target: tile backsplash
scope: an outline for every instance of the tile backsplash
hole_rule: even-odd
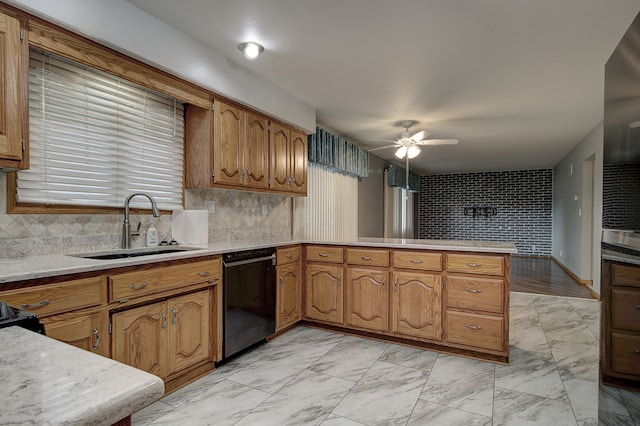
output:
[[[7,214],[7,197],[6,174],[0,172],[0,258],[7,258],[34,255],[116,249],[120,243],[123,214]],[[185,191],[185,209],[206,209],[207,204],[213,204],[216,210],[208,216],[208,241],[255,238],[288,238],[291,233],[291,197],[274,194],[216,189],[194,189]],[[131,214],[130,221],[133,230],[140,224],[141,236],[132,237],[132,247],[139,247],[145,244],[144,234],[152,222],[157,229],[160,239],[171,239],[171,214],[164,214],[158,218],[153,218],[151,214]]]

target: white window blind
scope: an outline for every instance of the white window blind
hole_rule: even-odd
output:
[[[162,209],[181,208],[183,192],[184,108],[180,102],[127,81],[35,49],[31,49],[29,72],[30,169],[18,172],[17,187],[17,202],[82,206],[122,207],[126,196],[133,192],[143,191],[152,195]],[[131,206],[149,208],[148,200],[137,197],[132,200]]]

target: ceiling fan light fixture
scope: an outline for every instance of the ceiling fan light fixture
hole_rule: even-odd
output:
[[[264,52],[264,48],[261,44],[254,42],[246,42],[238,45],[238,49],[242,52],[245,57],[249,59],[253,59],[257,58],[260,54]]]
[[[408,148],[407,153],[407,155],[409,159],[410,159],[414,158],[420,154],[421,150],[421,148],[416,145],[412,145]]]
[[[399,149],[395,152],[395,156],[400,159],[403,159],[407,153],[408,150],[406,146],[402,146],[398,148]]]

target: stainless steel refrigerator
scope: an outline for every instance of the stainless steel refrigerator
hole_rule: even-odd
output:
[[[384,176],[384,238],[395,238],[410,239],[415,238],[415,210],[416,206],[415,201],[415,193],[407,190],[406,188],[392,187],[389,183],[388,171],[385,169]]]

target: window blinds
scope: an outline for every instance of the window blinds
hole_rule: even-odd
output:
[[[124,199],[132,192],[146,192],[153,196],[161,209],[172,209],[182,207],[183,186],[184,108],[179,102],[127,81],[35,49],[31,49],[29,72],[30,169],[18,172],[17,187],[17,202],[83,206],[123,207]],[[130,206],[149,208],[148,201],[135,197]]]

